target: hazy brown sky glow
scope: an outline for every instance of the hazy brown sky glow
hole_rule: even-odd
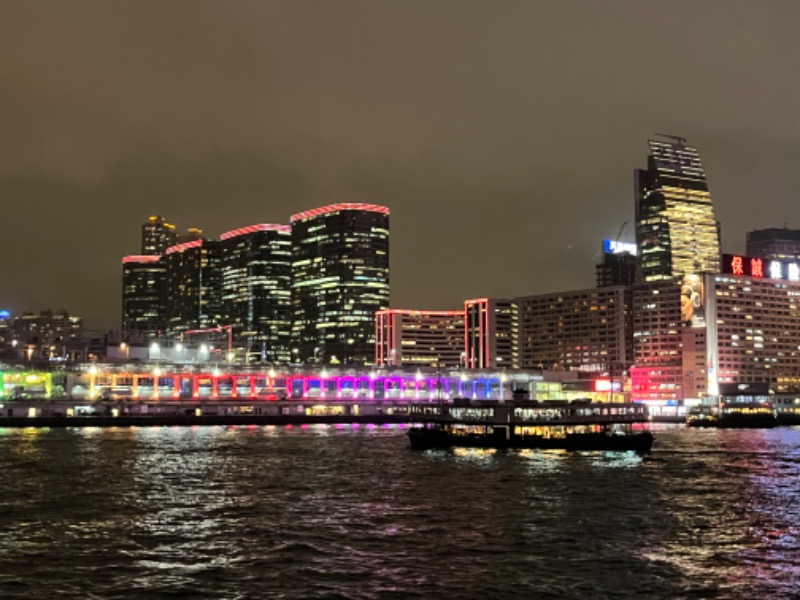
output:
[[[682,135],[701,151],[723,233],[723,249],[741,251],[747,229],[783,225],[800,228],[800,2],[757,0],[481,2],[308,2],[226,1],[48,2],[0,0],[0,201],[2,208],[0,307],[14,311],[67,308],[95,327],[119,327],[121,256],[139,251],[139,227],[149,214],[164,214],[182,229],[197,225],[210,235],[257,222],[286,222],[293,212],[337,201],[379,202],[392,208],[392,306],[437,309],[459,307],[465,297],[521,295],[593,286],[593,264],[603,238],[615,236],[624,220],[630,223],[623,237],[633,239],[633,168],[645,165],[647,138],[657,131]]]

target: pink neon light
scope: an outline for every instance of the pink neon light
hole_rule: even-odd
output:
[[[220,235],[220,240],[225,240],[247,234],[263,231],[277,231],[287,233],[291,233],[291,227],[287,225],[271,224],[255,224],[226,232]]]
[[[290,217],[290,222],[309,218],[333,212],[348,210],[358,210],[363,211],[374,212],[389,215],[391,210],[387,207],[375,204],[353,203],[337,203],[301,212]]]
[[[175,245],[170,247],[165,250],[165,254],[170,254],[176,252],[181,252],[185,250],[202,246],[204,240],[195,240],[183,243]]]
[[[376,311],[376,315],[383,315],[398,314],[414,316],[462,316],[465,314],[463,310],[444,311],[428,310],[395,309],[394,309],[386,309],[382,310]]]
[[[481,298],[471,299],[465,300],[465,304],[484,303],[488,303],[489,299],[488,297],[486,298]]]
[[[160,255],[131,255],[125,256],[122,260],[123,264],[128,263],[150,263],[157,262],[161,259]]]

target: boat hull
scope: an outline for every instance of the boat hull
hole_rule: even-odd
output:
[[[697,419],[689,421],[685,424],[689,427],[728,428],[735,429],[742,429],[746,428],[761,429],[774,428],[779,425],[778,418],[771,414],[757,415],[747,415],[735,413],[714,419]]]
[[[645,431],[621,435],[617,434],[595,433],[566,435],[565,437],[509,436],[500,434],[474,435],[454,435],[440,429],[422,427],[409,429],[408,434],[412,449],[418,450],[441,449],[455,447],[513,449],[552,449],[572,451],[622,451],[647,452],[651,450],[654,438],[650,431]]]

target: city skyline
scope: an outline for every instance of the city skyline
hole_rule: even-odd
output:
[[[474,296],[516,297],[591,286],[600,239],[614,238],[625,220],[624,239],[633,240],[633,169],[645,167],[646,140],[658,131],[684,136],[700,151],[722,225],[722,251],[743,252],[747,229],[800,225],[800,207],[792,201],[800,176],[793,166],[800,157],[795,109],[800,91],[792,76],[799,42],[791,33],[800,8],[788,3],[676,3],[668,7],[626,2],[566,3],[561,8],[512,4],[502,16],[478,6],[440,4],[435,10],[343,3],[313,11],[298,5],[243,6],[240,13],[214,7],[183,12],[178,5],[157,16],[145,7],[138,12],[81,2],[42,13],[16,4],[0,27],[0,48],[10,61],[0,73],[7,133],[0,154],[0,192],[5,209],[0,307],[15,312],[65,308],[95,328],[119,328],[119,257],[136,252],[140,222],[150,214],[163,214],[182,229],[199,226],[210,237],[253,223],[282,223],[288,214],[333,202],[375,202],[392,208],[392,306],[449,309]],[[768,35],[770,44],[741,41]],[[187,72],[200,56],[205,68]],[[572,19],[576,7],[587,22]],[[144,31],[150,44],[138,44]]]

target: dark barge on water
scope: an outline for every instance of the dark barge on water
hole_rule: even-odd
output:
[[[418,425],[410,428],[408,434],[412,448],[421,450],[459,446],[464,447],[510,449],[557,449],[575,451],[625,451],[650,452],[654,438],[644,425],[649,420],[646,406],[637,404],[599,404],[551,401],[544,402],[522,401],[505,402],[456,399],[451,402],[410,405],[410,421]]]

